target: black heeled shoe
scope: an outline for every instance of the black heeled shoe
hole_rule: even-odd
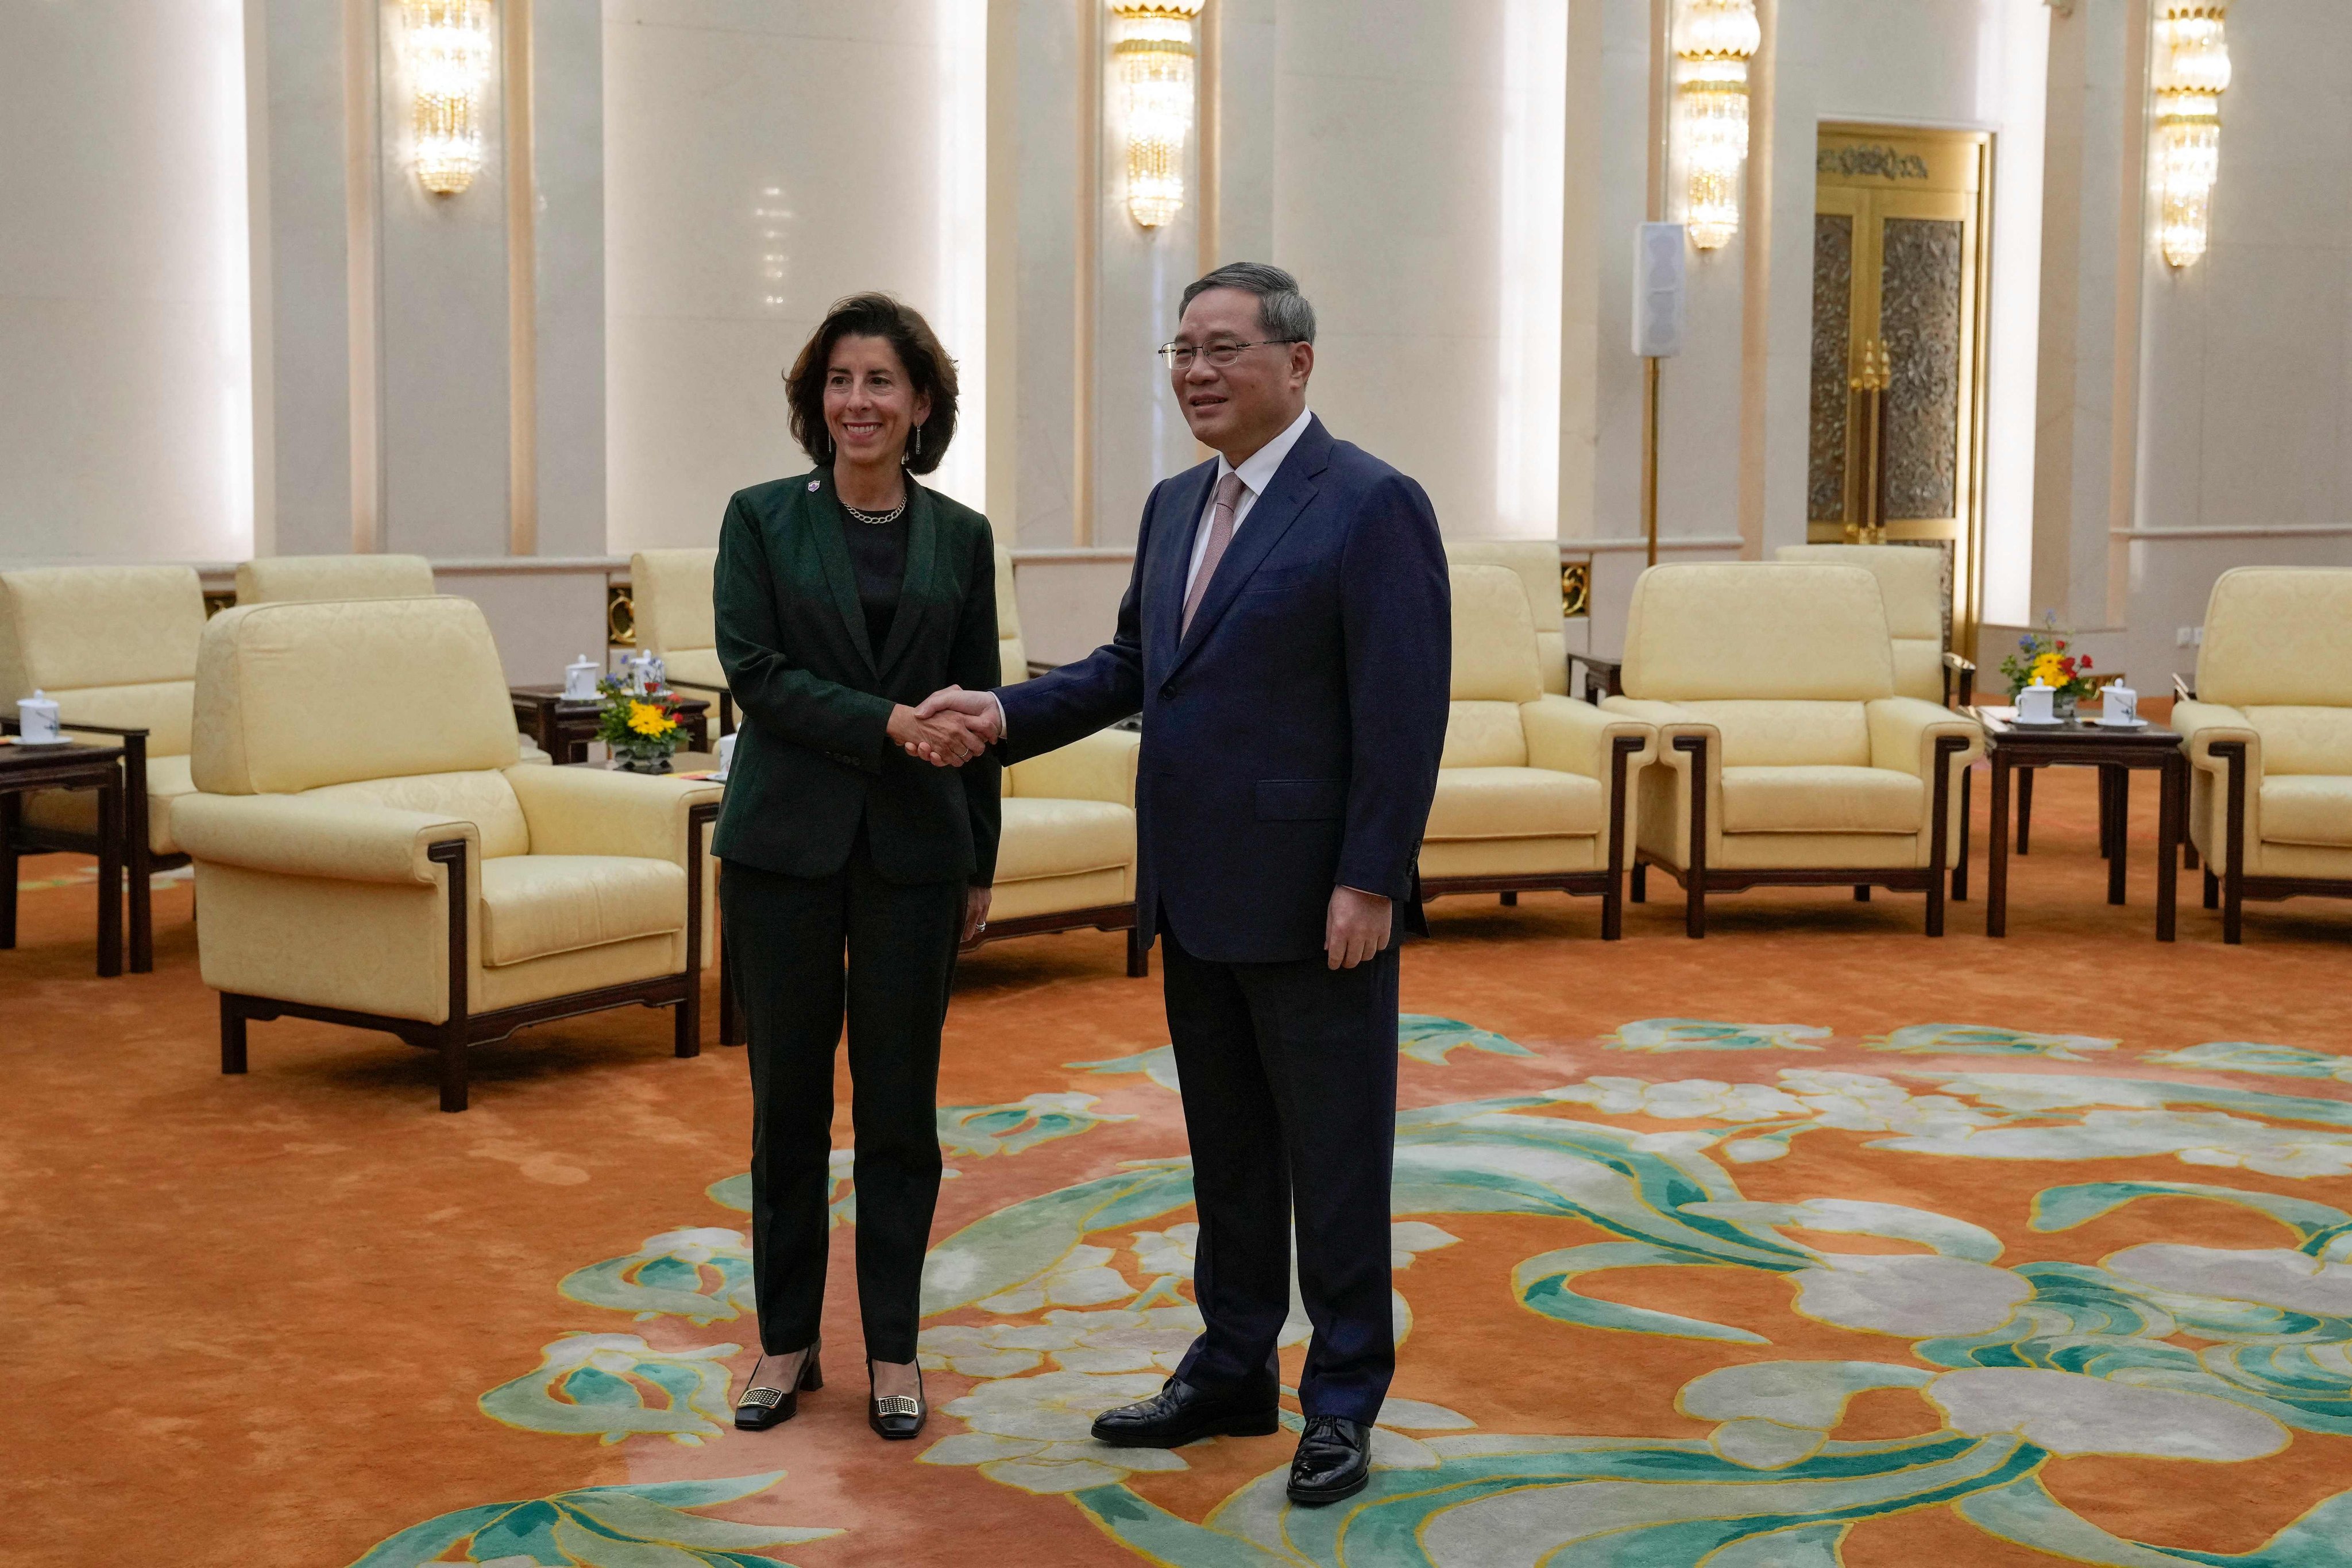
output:
[[[872,1394],[873,1363],[869,1357],[867,1363],[869,1381],[869,1425],[877,1435],[887,1440],[908,1440],[920,1434],[928,1417],[927,1399],[920,1394],[879,1396]],[[918,1365],[918,1387],[922,1388],[921,1372]]]
[[[803,1353],[798,1373],[786,1387],[756,1385],[747,1389],[734,1409],[734,1424],[739,1430],[761,1431],[794,1417],[799,1393],[822,1389],[821,1341],[813,1342]]]

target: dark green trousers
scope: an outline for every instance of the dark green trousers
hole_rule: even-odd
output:
[[[900,1363],[916,1359],[921,1272],[942,1168],[934,1112],[940,1040],[966,890],[962,880],[894,885],[877,875],[862,829],[842,871],[803,879],[729,861],[719,884],[734,984],[746,1023],[753,1095],[752,1238],[760,1332],[766,1353],[793,1353],[818,1338],[827,1267],[835,1053],[845,1019],[853,1093],[856,1267],[866,1352],[872,1359]]]

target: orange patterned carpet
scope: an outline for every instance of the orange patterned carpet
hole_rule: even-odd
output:
[[[541,1028],[479,1057],[470,1112],[436,1111],[432,1059],[383,1037],[295,1021],[254,1026],[252,1074],[222,1079],[184,883],[158,894],[156,973],[91,978],[91,887],[65,858],[26,862],[22,946],[0,958],[0,1206],[11,1505],[0,1560],[26,1568],[142,1562],[261,1568],[464,1563],[623,1568],[869,1563],[1626,1565],[1630,1568],[2182,1563],[2324,1568],[2352,1565],[2352,1071],[2343,1003],[2352,904],[2250,905],[2245,946],[2228,950],[2186,876],[2178,944],[2151,940],[2153,778],[2138,774],[2131,903],[2105,905],[2086,772],[2042,780],[2033,857],[2013,866],[2010,939],[1984,938],[1981,900],[1954,906],[1948,939],[1923,939],[1917,897],[1765,890],[1717,900],[1707,941],[1686,941],[1669,886],[1606,946],[1591,900],[1446,900],[1405,962],[1395,1282],[1405,1340],[1372,1489],[1344,1509],[1287,1510],[1278,1489],[1289,1437],[1210,1441],[1169,1457],[1097,1449],[1082,1438],[1089,1412],[1154,1386],[1189,1335],[1192,1213],[1157,983],[1123,978],[1120,938],[1093,933],[1001,943],[963,967],[940,1089],[948,1166],[925,1304],[933,1422],[921,1442],[884,1446],[864,1427],[843,1173],[828,1386],[770,1434],[732,1431],[725,1392],[752,1339],[743,1213],[749,1104],[740,1052],[671,1059],[667,1021],[635,1011]]]

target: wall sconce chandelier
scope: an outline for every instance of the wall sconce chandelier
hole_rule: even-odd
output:
[[[489,0],[403,0],[404,64],[413,92],[416,173],[427,192],[452,195],[467,188],[483,164],[483,92],[489,77],[493,43]]]
[[[1739,223],[1739,177],[1748,149],[1748,61],[1761,43],[1760,26],[1751,0],[1687,0],[1674,35],[1674,49],[1684,65],[1678,97],[1687,164],[1686,218],[1693,243],[1703,251],[1721,247],[1737,233]]]
[[[1206,0],[1108,0],[1118,25],[1111,57],[1124,126],[1129,211],[1138,225],[1150,229],[1171,221],[1185,203],[1183,156],[1194,121],[1195,44],[1193,25]]]
[[[2161,198],[2160,241],[2166,261],[2177,268],[2200,258],[2208,244],[2210,193],[2217,179],[2221,97],[2231,79],[2224,32],[2225,0],[2163,0],[2157,22],[2154,71]]]

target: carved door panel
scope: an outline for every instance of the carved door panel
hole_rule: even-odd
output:
[[[1818,143],[1808,485],[1809,538],[1817,542],[1916,543],[1942,551],[1950,594],[1948,630],[1957,647],[1972,643],[1980,601],[1979,520],[1984,171],[1990,145],[1982,134],[1824,126]]]

